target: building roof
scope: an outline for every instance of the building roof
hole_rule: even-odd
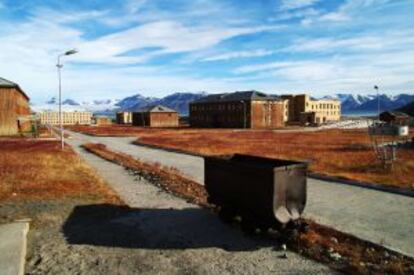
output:
[[[29,98],[26,94],[20,87],[19,85],[9,80],[5,79],[1,77],[0,78],[0,87],[7,88],[14,88],[18,90],[28,101],[29,99]]]
[[[253,90],[251,91],[238,91],[231,93],[212,94],[194,101],[193,103],[202,103],[223,102],[246,101],[259,100],[281,100],[281,98],[277,96],[271,95],[266,94],[258,91]]]
[[[176,111],[170,108],[160,105],[150,105],[137,109],[139,110],[132,111],[134,112],[149,113],[147,112],[154,113],[169,113],[173,112],[175,113]]]

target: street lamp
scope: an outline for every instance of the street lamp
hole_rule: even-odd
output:
[[[79,52],[75,49],[71,49],[62,54],[58,55],[57,60],[57,65],[59,85],[59,119],[61,138],[61,145],[62,151],[64,148],[64,134],[63,130],[62,113],[62,108],[61,89],[61,69],[63,66],[63,64],[61,64],[61,57],[69,55],[77,54],[75,53]]]
[[[244,115],[242,116],[244,117],[243,128],[246,128],[246,102],[243,100],[239,101],[243,104],[243,111]]]
[[[377,112],[378,118],[378,123],[380,120],[380,101],[379,92],[379,88],[376,84],[374,87],[375,91],[376,89],[377,95],[377,102],[378,114]]]

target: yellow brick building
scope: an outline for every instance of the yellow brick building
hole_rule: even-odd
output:
[[[329,99],[322,99],[320,100],[312,99],[309,95],[303,94],[299,95],[283,95],[282,98],[288,100],[288,117],[287,122],[293,123],[310,124],[319,124],[331,122],[339,121],[341,117],[341,104],[339,100]]]
[[[62,112],[62,121],[63,125],[90,125],[91,123],[92,117],[92,113],[90,112],[81,112],[76,111],[72,112]],[[59,125],[59,112],[55,111],[50,111],[46,112],[42,112],[38,113],[38,114],[41,124]]]

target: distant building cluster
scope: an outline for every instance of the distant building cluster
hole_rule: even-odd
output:
[[[185,120],[191,127],[204,128],[235,128],[268,129],[282,128],[286,125],[316,125],[339,121],[341,117],[341,105],[339,101],[326,99],[320,100],[314,99],[309,95],[305,94],[297,95],[287,95],[275,96],[253,90],[208,95],[189,104],[189,117]],[[0,78],[0,135],[14,135],[30,127],[30,117],[29,99],[18,85],[10,81]],[[116,123],[145,127],[178,127],[180,119],[178,112],[170,108],[159,105],[155,105],[133,110],[122,110],[116,114]],[[63,111],[62,116],[62,125],[110,125],[113,121],[107,116],[93,116],[92,112],[74,111]],[[59,111],[45,111],[37,113],[36,120],[40,120],[40,124],[60,125]],[[382,115],[387,119],[405,120],[394,113]]]

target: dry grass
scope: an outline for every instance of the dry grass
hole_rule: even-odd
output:
[[[290,248],[313,259],[327,264],[336,269],[346,273],[369,274],[406,274],[414,264],[414,260],[380,246],[357,238],[351,235],[340,232],[328,227],[307,220],[309,227],[307,231],[298,235],[297,237],[289,242]],[[207,193],[204,187],[182,176],[177,170],[167,167],[163,167],[158,164],[152,164],[140,161],[126,154],[111,151],[102,144],[85,144],[84,147],[89,151],[105,159],[121,165],[128,169],[136,171],[141,175],[153,180],[156,176],[155,182],[165,190],[186,199],[203,207],[215,208],[207,203]],[[338,253],[342,256],[340,260],[334,260],[329,255],[333,253]]]
[[[138,143],[156,146],[205,155],[213,155],[239,153],[270,157],[311,161],[310,171],[321,174],[355,180],[389,185],[406,188],[414,188],[414,151],[409,149],[399,149],[398,158],[393,170],[384,169],[376,159],[371,146],[371,141],[366,130],[330,130],[314,132],[306,132],[290,131],[282,132],[249,130],[245,131],[226,129],[192,129],[188,128],[166,129],[153,129],[128,126],[114,125],[115,126],[96,127],[80,126],[72,129],[88,134],[100,136],[139,136]],[[414,131],[411,131],[411,137],[414,137]]]
[[[178,195],[194,203],[205,206],[207,205],[207,196],[204,187],[193,181],[185,177],[175,168],[162,166],[158,163],[149,163],[138,160],[126,154],[120,153],[115,153],[107,149],[105,145],[88,143],[83,145],[85,149],[105,159],[123,166],[129,169],[137,171],[144,171],[147,177],[153,178],[157,176],[157,181],[163,189]]]
[[[0,202],[19,202],[31,200],[42,200],[47,199],[58,200],[62,198],[72,197],[81,198],[101,198],[109,202],[118,202],[119,200],[115,193],[96,175],[94,171],[90,168],[68,147],[63,151],[60,150],[60,143],[55,141],[39,141],[28,139],[2,139],[0,142]]]
[[[355,180],[393,185],[408,188],[414,188],[414,157],[413,150],[405,149],[399,150],[398,159],[393,170],[387,170],[377,161],[370,145],[371,141],[365,130],[335,130],[312,132],[299,132],[291,133],[287,132],[257,131],[209,131],[199,130],[197,131],[180,131],[148,132],[140,134],[139,143],[177,149],[189,152],[209,155],[239,153],[278,158],[310,161],[310,171],[321,174]]]

